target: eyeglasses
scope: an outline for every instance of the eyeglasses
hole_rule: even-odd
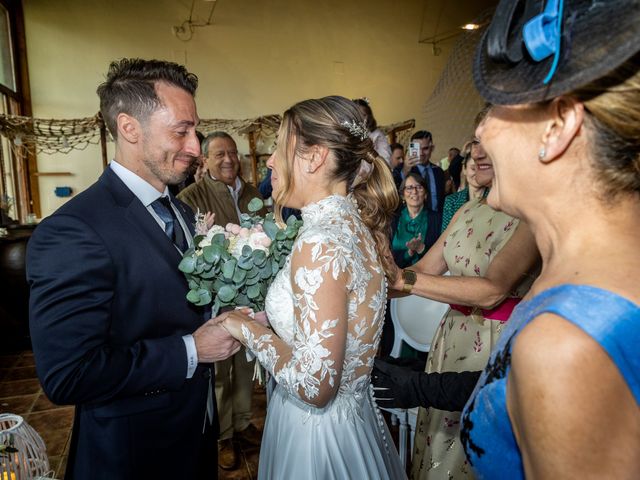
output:
[[[411,192],[412,191],[419,192],[424,191],[424,187],[420,185],[412,185],[404,187],[404,190],[407,191]]]

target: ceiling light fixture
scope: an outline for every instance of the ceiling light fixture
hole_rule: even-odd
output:
[[[444,32],[431,37],[426,38],[419,40],[419,43],[428,44],[432,45],[432,52],[434,56],[438,56],[443,51],[439,45],[443,42],[454,39],[460,35],[470,33],[481,28],[485,24],[467,23],[455,29]]]

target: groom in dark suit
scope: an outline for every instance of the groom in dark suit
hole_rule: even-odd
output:
[[[155,60],[125,59],[112,63],[105,82],[98,88],[101,112],[116,144],[115,158],[96,183],[41,222],[30,239],[27,256],[27,276],[31,287],[30,326],[38,375],[46,394],[55,403],[76,405],[66,478],[107,479],[177,478],[184,479],[216,478],[217,423],[211,385],[212,363],[234,354],[240,347],[215,320],[205,322],[204,311],[186,302],[187,282],[177,268],[183,250],[192,244],[193,211],[169,194],[167,186],[183,181],[201,149],[195,131],[198,121],[194,99],[198,78],[178,64]]]

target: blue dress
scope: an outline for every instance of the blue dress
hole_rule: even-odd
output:
[[[615,363],[637,401],[640,405],[640,356],[637,349],[640,342],[640,306],[612,292],[590,286],[566,284],[546,290],[529,301],[523,302],[516,308],[481,377],[474,393],[466,406],[462,417],[461,440],[468,458],[479,478],[504,479],[524,478],[522,458],[508,416],[506,402],[506,383],[511,364],[511,351],[515,337],[532,320],[545,312],[561,316],[582,329],[601,345]]]

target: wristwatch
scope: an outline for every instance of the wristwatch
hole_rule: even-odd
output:
[[[408,269],[402,269],[402,276],[404,283],[402,289],[403,293],[411,293],[412,290],[417,278],[416,272],[412,270]]]

